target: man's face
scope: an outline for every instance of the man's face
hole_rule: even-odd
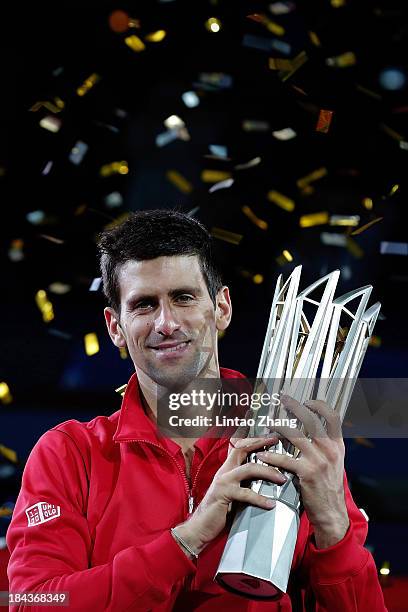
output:
[[[118,332],[122,335],[135,366],[136,371],[141,371],[157,384],[168,388],[187,383],[197,376],[207,376],[209,367],[218,371],[217,343],[217,313],[215,309],[202,274],[198,257],[194,256],[167,256],[145,261],[129,261],[121,267],[118,276],[120,290],[121,308]]]

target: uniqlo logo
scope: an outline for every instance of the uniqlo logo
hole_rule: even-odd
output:
[[[25,511],[28,519],[28,525],[29,527],[49,521],[60,516],[60,506],[59,506],[45,502],[38,502],[30,507]]]

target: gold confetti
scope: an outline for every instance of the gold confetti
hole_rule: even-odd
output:
[[[1,403],[6,404],[7,404],[11,403],[13,399],[10,391],[9,387],[6,382],[1,382],[0,385],[0,399]]]
[[[125,44],[131,49],[136,52],[140,52],[144,50],[146,47],[142,40],[137,36],[133,34],[125,38]]]
[[[380,125],[380,129],[394,140],[399,141],[397,142],[403,141],[405,140],[404,136],[399,133],[392,128],[383,123],[381,124]]]
[[[207,170],[202,170],[201,177],[201,181],[208,183],[214,183],[226,180],[232,176],[230,172],[221,171],[215,170]]]
[[[351,236],[358,235],[365,231],[369,228],[375,224],[379,222],[383,219],[383,217],[379,217],[375,219],[360,227],[355,230],[350,234]]]
[[[268,228],[268,223],[262,219],[258,218],[249,206],[244,205],[241,209],[244,214],[249,218],[251,222],[255,224],[259,229],[263,230],[267,230]]]
[[[289,262],[289,263],[293,261],[293,257],[291,253],[287,250],[285,250],[287,249],[283,250],[281,255],[277,258],[276,259],[276,263],[277,261],[278,265],[282,266]]]
[[[356,84],[356,90],[376,100],[380,101],[383,97],[377,92],[375,92],[367,88],[366,88],[359,84]]]
[[[111,176],[115,174],[121,174],[123,175],[128,174],[129,170],[127,161],[123,160],[124,161],[117,161],[106,164],[101,167],[99,173],[103,177],[107,177]]]
[[[284,82],[290,78],[308,59],[307,53],[303,50],[295,58],[288,60],[277,58],[269,58],[268,64],[270,69],[275,70],[281,70],[280,79]]]
[[[91,356],[98,353],[100,349],[98,339],[96,334],[94,333],[89,333],[84,336],[84,339],[85,351],[88,356]]]
[[[295,203],[293,200],[277,191],[271,189],[267,195],[268,200],[278,205],[279,207],[288,212],[292,212],[295,208]]]
[[[47,294],[44,290],[40,290],[36,292],[35,300],[37,305],[42,314],[43,321],[47,323],[54,319],[54,315],[52,303],[49,300]]]
[[[362,204],[367,210],[372,210],[373,206],[373,201],[371,198],[367,197],[362,199]]]
[[[333,8],[339,8],[345,6],[346,2],[345,0],[330,0]]]
[[[383,576],[388,576],[390,573],[390,562],[388,561],[384,561],[379,571],[379,573]]]
[[[283,36],[285,33],[285,28],[279,24],[271,20],[267,17],[265,15],[263,22],[267,29],[271,32],[277,36]]]
[[[347,249],[354,257],[358,259],[362,258],[364,254],[364,250],[358,245],[358,243],[348,236],[347,238],[347,242],[346,243]]]
[[[108,223],[104,228],[105,230],[107,229],[111,229],[117,226],[123,222],[128,218],[130,213],[129,212],[125,212],[120,215],[115,219]]]
[[[364,446],[368,448],[374,448],[374,443],[370,440],[364,437],[355,437],[354,440],[357,444]]]
[[[216,33],[220,31],[222,25],[220,20],[214,17],[210,17],[205,23],[205,26],[208,31],[214,33]]]
[[[308,33],[311,41],[314,46],[319,47],[321,46],[321,42],[317,34],[313,31],[309,31]]]
[[[154,43],[161,42],[166,36],[166,31],[164,30],[158,30],[156,31],[151,33],[145,36],[145,40],[149,42],[156,42]]]
[[[228,231],[222,228],[214,227],[211,230],[211,234],[213,237],[235,245],[239,245],[243,237],[243,235]]]
[[[45,234],[39,234],[39,237],[43,238],[51,242],[59,245],[64,244],[64,240],[62,239],[57,238],[53,236]]]
[[[0,509],[0,517],[7,517],[11,516],[13,512],[12,508],[5,506],[1,506]]]
[[[13,450],[1,444],[0,445],[0,454],[2,455],[10,461],[14,463],[17,463],[18,459],[16,451]]]
[[[217,330],[217,336],[220,341],[225,335],[226,331],[224,330]]]
[[[342,68],[352,66],[356,64],[357,60],[355,53],[351,51],[332,57],[326,58],[326,65],[333,67]]]
[[[303,189],[308,186],[312,182],[314,182],[324,177],[328,174],[327,168],[322,167],[317,169],[311,173],[299,179],[298,179],[296,183],[299,189]]]
[[[119,347],[119,352],[121,359],[125,360],[126,359],[128,358],[128,353],[126,347]]]
[[[389,193],[389,196],[391,196],[395,194],[399,189],[399,185],[398,184],[394,184],[391,189]]]
[[[263,275],[258,273],[253,276],[252,279],[254,283],[255,284],[259,284],[263,283],[264,279]]]
[[[360,215],[330,215],[330,226],[339,226],[354,227],[358,226],[360,219]]]
[[[183,193],[188,194],[193,191],[193,187],[192,183],[188,181],[185,177],[175,170],[168,170],[166,173],[166,178],[176,187]]]
[[[96,83],[100,80],[100,76],[96,73],[93,73],[86,79],[80,87],[78,87],[76,91],[77,95],[81,97],[85,95],[89,90],[93,88]]]
[[[54,102],[46,101],[39,101],[32,106],[29,110],[33,112],[37,112],[40,108],[44,107],[49,111],[56,114],[60,112],[64,109],[65,105],[64,101],[58,97],[54,97]]]
[[[127,387],[127,383],[122,385],[116,389],[115,388],[115,392],[120,394],[123,397],[125,393]]]
[[[264,276],[263,275],[259,273],[255,273],[249,270],[243,269],[239,270],[239,271],[241,275],[242,276],[247,279],[249,279],[255,284],[262,284],[264,280]]]
[[[305,228],[312,227],[318,225],[322,225],[328,223],[329,219],[329,214],[325,211],[321,211],[323,212],[311,213],[306,215],[302,215],[299,220],[300,227]]]

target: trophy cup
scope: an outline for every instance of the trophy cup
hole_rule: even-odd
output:
[[[254,391],[260,388],[271,395],[283,391],[301,403],[311,399],[319,399],[327,402],[343,421],[352,392],[381,306],[378,302],[366,309],[373,286],[364,286],[335,299],[334,296],[340,272],[336,270],[320,279],[298,294],[302,266],[297,266],[284,284],[280,274],[276,286]],[[251,482],[251,489],[276,500],[276,505],[271,511],[248,505],[240,507],[234,519],[215,578],[226,589],[253,599],[278,600],[286,591],[299,527],[300,497],[297,479],[292,473],[284,472],[288,480],[282,485],[260,480]],[[300,454],[293,444],[280,441],[271,452],[285,453],[296,458]],[[283,406],[269,406],[269,415],[274,419],[288,416]],[[269,429],[253,426],[249,433],[250,437],[267,435]],[[345,317],[350,327],[341,327]],[[254,452],[249,460],[259,461]]]

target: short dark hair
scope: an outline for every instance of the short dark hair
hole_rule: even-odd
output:
[[[98,248],[100,256],[100,267],[102,278],[104,294],[109,304],[116,312],[120,314],[120,294],[118,282],[118,272],[120,267],[127,262],[133,260],[138,261],[151,260],[161,256],[173,256],[182,255],[198,257],[204,279],[210,296],[215,306],[217,292],[222,288],[222,279],[215,263],[212,248],[212,238],[208,231],[199,221],[175,210],[165,210],[159,209],[134,212],[122,223],[101,233],[98,238]]]

